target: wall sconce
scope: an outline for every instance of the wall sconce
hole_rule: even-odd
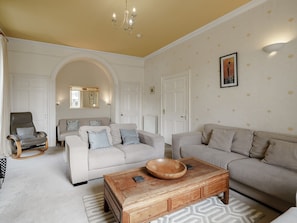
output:
[[[286,43],[282,42],[280,43],[276,43],[268,45],[262,48],[263,51],[269,54],[273,52],[275,52],[275,53],[279,51]]]
[[[59,106],[60,105],[60,101],[56,101],[56,106]]]
[[[149,89],[149,93],[151,94],[155,94],[155,86],[151,86]]]

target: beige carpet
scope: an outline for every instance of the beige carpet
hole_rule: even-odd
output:
[[[221,200],[216,196],[214,196],[200,202],[198,202],[185,208],[170,214],[166,215],[155,220],[150,223],[188,223],[192,222],[211,223],[256,223],[265,216],[264,213],[253,208],[247,204],[231,196],[230,197],[228,205],[223,204]],[[87,218],[88,216],[89,223],[111,223],[115,222],[115,221],[110,211],[106,213],[104,211],[104,197],[103,192],[92,195],[87,195],[83,197]]]
[[[7,223],[88,223],[88,219],[86,215],[84,204],[82,200],[83,196],[97,194],[103,191],[103,178],[90,181],[86,184],[77,187],[73,187],[69,180],[69,175],[68,168],[63,157],[63,148],[55,147],[46,151],[44,155],[30,159],[20,160],[8,159],[6,177],[1,189],[0,190],[0,222]],[[258,223],[267,223],[279,215],[279,214],[264,206],[233,191],[229,191],[231,195],[265,214],[265,217],[261,219]]]

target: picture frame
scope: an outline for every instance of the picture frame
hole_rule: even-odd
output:
[[[233,87],[238,86],[238,75],[237,56],[237,52],[236,52],[220,57],[220,88]]]

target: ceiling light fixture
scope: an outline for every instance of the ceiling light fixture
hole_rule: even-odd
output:
[[[125,31],[129,31],[131,32],[134,27],[133,27],[135,23],[135,18],[137,14],[136,13],[136,9],[137,8],[133,7],[131,13],[128,9],[127,4],[127,0],[125,0],[125,5],[124,16],[123,21],[121,26]],[[117,25],[117,17],[116,13],[113,13],[112,16],[112,21],[113,25]]]

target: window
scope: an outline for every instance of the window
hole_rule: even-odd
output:
[[[78,108],[82,107],[80,106],[81,102],[80,97],[80,91],[78,90],[70,90],[70,108]]]
[[[96,87],[81,87],[73,86],[71,87],[70,88],[70,108],[99,108],[99,89]]]

